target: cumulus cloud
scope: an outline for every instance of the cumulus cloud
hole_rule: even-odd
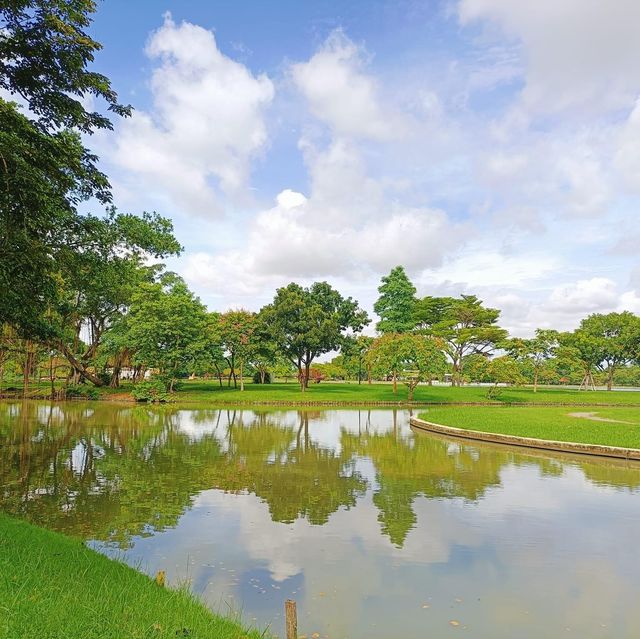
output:
[[[533,3],[526,0],[460,0],[458,7],[459,20],[465,25],[480,21],[496,26],[502,34],[522,44],[522,53],[526,66],[526,82],[522,95],[525,106],[535,112],[556,112],[569,108],[577,107],[588,110],[624,107],[635,98],[640,79],[640,68],[637,63],[640,47],[636,26],[640,21],[640,4],[634,0],[620,0],[614,3],[603,2],[599,0],[539,0]]]
[[[382,93],[374,78],[364,72],[366,62],[363,49],[355,44],[340,30],[336,30],[328,38],[319,51],[306,62],[291,65],[291,75],[296,86],[303,94],[313,115],[328,125],[336,136],[352,136],[377,140],[389,140],[405,134],[406,124],[403,117],[383,104]]]
[[[117,165],[162,194],[181,212],[205,215],[216,213],[220,205],[220,192],[233,196],[240,194],[246,185],[252,159],[267,142],[265,111],[274,97],[274,83],[265,75],[255,76],[243,65],[224,55],[218,48],[213,32],[187,22],[177,25],[167,13],[163,25],[150,36],[145,52],[155,65],[150,82],[153,105],[149,112],[138,110],[119,127],[116,147],[112,156]]]

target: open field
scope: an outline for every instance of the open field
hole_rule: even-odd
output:
[[[178,637],[229,639],[257,639],[262,634],[244,630],[234,622],[213,614],[186,590],[172,590],[158,586],[151,579],[119,562],[111,560],[84,546],[81,542],[0,514],[0,637],[10,639],[28,638],[49,639],[68,637],[88,639],[120,639],[126,636],[133,639]]]
[[[323,382],[317,385],[313,384],[303,394],[296,382],[265,384],[246,383],[244,392],[226,385],[220,386],[216,380],[181,380],[173,399],[178,402],[192,402],[218,404],[241,404],[268,403],[289,405],[323,403],[332,404],[363,405],[381,402],[385,403],[404,404],[408,402],[408,388],[399,383],[397,395],[393,393],[392,385],[388,383],[359,384],[352,382]],[[487,399],[488,386],[472,386],[454,387],[423,384],[417,387],[414,394],[414,403],[437,404],[441,403],[520,404],[623,405],[640,405],[640,391],[582,391],[560,387],[542,387],[535,394],[530,387],[509,387],[501,389],[499,396],[493,399]],[[97,388],[100,398],[109,399],[130,400],[130,384],[125,381],[119,389]],[[50,391],[49,384],[43,383],[31,387],[30,396],[46,398]],[[93,386],[87,383],[86,390],[93,390]],[[19,396],[21,390],[17,389],[15,396]]]
[[[499,408],[486,406],[454,407],[442,407],[438,406],[419,413],[418,417],[427,421],[447,426],[502,434],[551,440],[633,448],[640,448],[640,409],[631,407],[597,408],[590,410],[576,410],[569,407],[515,407],[504,406]]]
[[[176,402],[239,403],[311,403],[318,402],[354,404],[364,404],[378,402],[407,403],[408,391],[406,386],[399,384],[397,394],[393,393],[392,385],[387,383],[367,384],[325,382],[311,386],[303,394],[296,383],[278,383],[263,385],[248,383],[243,391],[225,386],[220,388],[216,381],[182,381],[175,396]],[[526,403],[608,404],[623,405],[636,404],[640,407],[640,393],[623,391],[582,391],[559,388],[539,389],[536,394],[529,388],[505,388],[497,399],[487,400],[487,387],[468,386],[460,387],[420,385],[415,391],[414,403],[484,403],[491,404]],[[119,392],[126,392],[125,386]]]

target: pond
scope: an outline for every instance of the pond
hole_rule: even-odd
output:
[[[87,540],[92,546],[151,574],[163,568],[171,585],[186,582],[214,611],[239,614],[245,623],[282,635],[284,599],[297,600],[300,633],[333,639],[454,637],[458,632],[473,638],[640,637],[640,553],[636,552],[640,523],[640,464],[536,453],[485,444],[467,443],[411,431],[407,410],[266,410],[160,407],[91,403],[4,402],[0,404],[0,506],[5,512]]]

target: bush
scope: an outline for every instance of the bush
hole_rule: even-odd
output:
[[[139,402],[165,402],[170,401],[170,396],[168,392],[165,383],[158,379],[140,382],[135,384],[131,392],[135,400]]]
[[[253,375],[253,383],[259,384],[263,383],[262,380],[261,375],[259,371],[256,371]],[[272,382],[271,373],[267,371],[264,376],[264,384],[269,384]]]
[[[66,390],[66,398],[77,398],[82,399],[95,400],[99,398],[99,393],[98,389],[92,386],[81,385],[79,384],[75,384],[73,385],[69,385]]]

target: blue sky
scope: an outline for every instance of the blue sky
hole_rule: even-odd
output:
[[[113,182],[117,206],[130,211],[155,210],[172,218],[185,253],[170,263],[211,308],[245,307],[255,310],[270,300],[277,285],[326,279],[371,309],[380,277],[397,264],[405,264],[421,295],[475,293],[503,310],[503,324],[522,336],[539,326],[572,327],[587,313],[626,309],[640,312],[639,220],[640,164],[640,43],[633,27],[640,21],[640,3],[622,0],[614,5],[600,0],[539,0],[356,1],[348,2],[166,2],[110,0],[99,5],[91,33],[104,45],[95,66],[110,77],[122,100],[135,106],[134,116],[91,140]]]

